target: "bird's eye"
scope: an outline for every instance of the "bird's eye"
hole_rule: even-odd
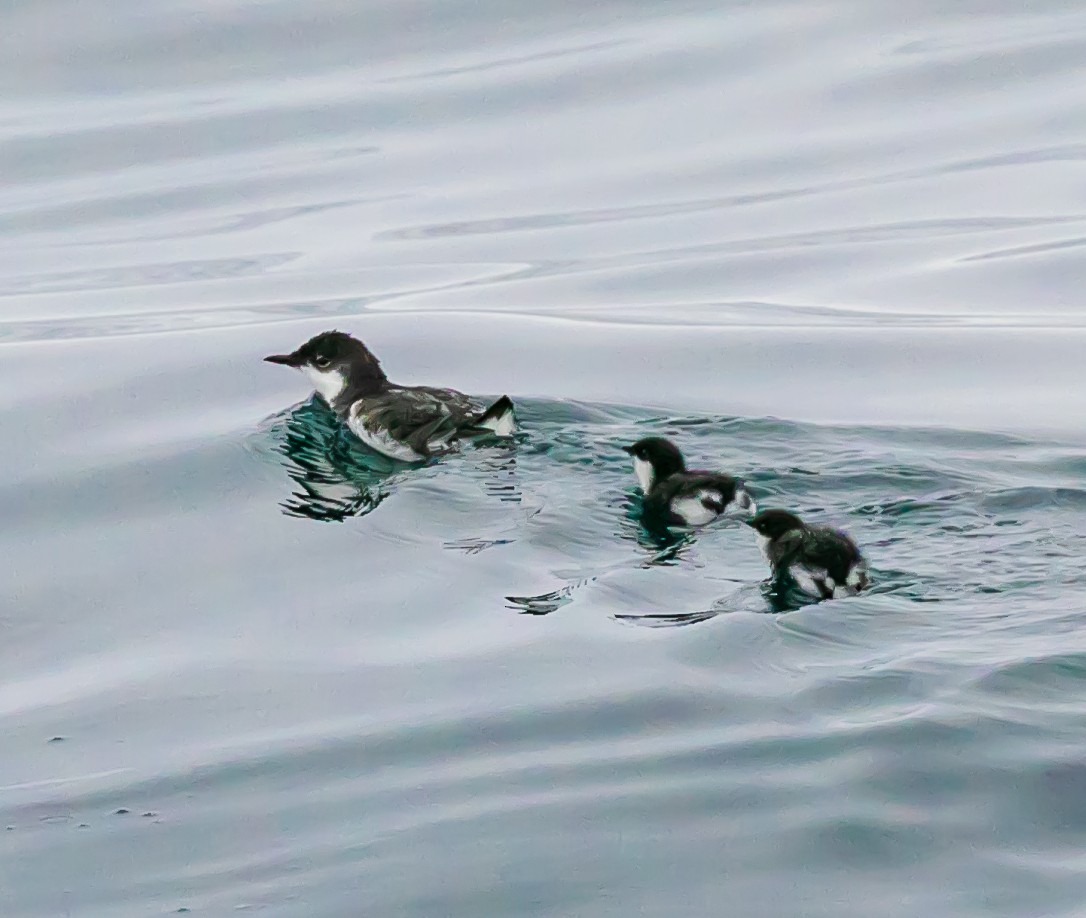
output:
[[[325,369],[329,367],[332,361],[328,358],[323,356],[317,356],[314,360],[314,364],[321,369]]]

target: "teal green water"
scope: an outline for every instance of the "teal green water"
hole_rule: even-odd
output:
[[[723,2],[242,2],[49,0],[0,10],[0,917],[144,918],[151,915],[447,918],[1080,917],[1086,897],[1086,437],[1086,315],[1082,307],[1085,14],[1077,2]],[[750,530],[734,521],[665,538],[641,529],[625,443],[651,432],[674,438],[694,463],[744,476],[759,500],[850,531],[871,560],[874,588],[860,597],[805,606],[772,591]],[[355,446],[295,374],[260,361],[332,326],[363,336],[395,380],[516,398],[523,426],[514,444],[489,443],[424,468],[392,467]]]
[[[932,603],[1079,583],[1084,571],[1081,510],[1086,506],[1086,492],[1078,487],[1086,465],[1081,449],[1001,435],[917,429],[810,426],[769,419],[668,415],[649,409],[567,402],[520,401],[521,429],[513,443],[494,441],[423,469],[394,462],[360,446],[322,401],[314,397],[269,419],[249,445],[285,472],[284,515],[338,523],[372,513],[405,488],[423,501],[416,533],[443,519],[467,535],[440,541],[444,548],[469,554],[503,548],[506,562],[556,582],[555,590],[506,598],[512,609],[542,615],[574,601],[604,601],[606,612],[624,622],[661,625],[702,622],[714,612],[788,611],[802,604],[773,590],[751,535],[738,518],[703,530],[655,530],[640,523],[640,495],[622,446],[648,435],[663,435],[683,445],[692,466],[728,469],[743,477],[761,507],[788,507],[807,517],[846,528],[862,541],[875,565],[874,594]],[[713,602],[684,610],[672,599],[686,589]],[[666,592],[641,596],[640,589],[655,582]],[[683,577],[653,570],[682,568]]]

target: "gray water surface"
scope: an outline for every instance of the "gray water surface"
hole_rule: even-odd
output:
[[[0,10],[0,664],[0,915],[133,918],[152,915],[479,916],[1077,916],[1086,901],[1086,523],[1084,242],[1086,238],[1086,14],[1078,3],[936,2],[434,2],[46,0]],[[874,588],[863,597],[798,607],[774,595],[749,530],[734,521],[661,540],[638,526],[636,488],[620,446],[648,433],[672,436],[695,463],[743,475],[760,501],[850,530],[871,560]],[[332,326],[363,336],[394,379],[515,397],[523,426],[515,444],[487,443],[424,469],[386,464],[352,444],[296,374],[260,361]]]

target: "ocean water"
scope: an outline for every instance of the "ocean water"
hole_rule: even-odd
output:
[[[610,918],[614,916],[1080,916],[1086,913],[1086,311],[1082,306],[1086,228],[1086,10],[1075,2],[631,2],[240,0],[23,0],[0,10],[0,904],[3,917],[200,915]],[[673,437],[695,464],[743,475],[758,500],[852,532],[872,563],[873,589],[860,597],[803,606],[773,592],[749,529],[734,521],[665,536],[643,530],[624,444],[650,433]],[[260,361],[332,326],[364,337],[393,379],[515,397],[521,432],[419,469],[389,463],[354,445],[298,375]]]

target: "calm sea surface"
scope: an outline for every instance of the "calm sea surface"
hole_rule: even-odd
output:
[[[12,0],[0,12],[0,916],[130,918],[171,914],[421,918],[696,918],[1086,916],[1086,10],[1080,0],[662,2],[362,0]],[[750,531],[732,522],[662,541],[640,530],[624,444],[651,432],[674,437],[695,462],[744,475],[760,501],[849,529],[869,554],[875,587],[865,596],[796,609],[772,596]],[[363,336],[394,378],[516,398],[523,427],[516,443],[485,445],[421,470],[393,466],[352,445],[298,375],[260,361],[332,326]]]

